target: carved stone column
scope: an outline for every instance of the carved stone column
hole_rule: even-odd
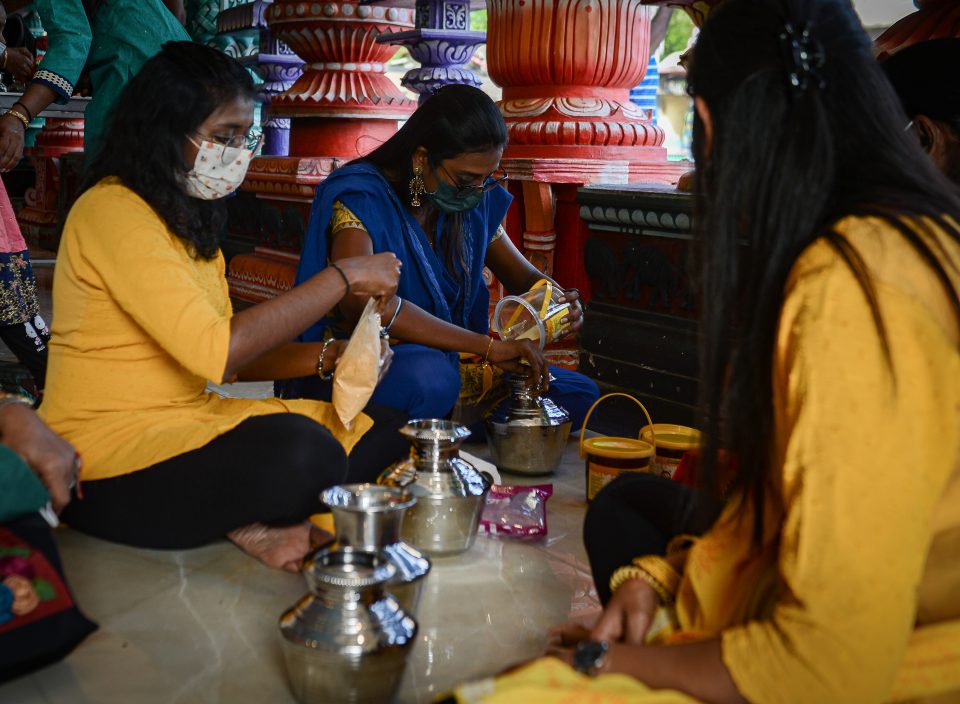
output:
[[[630,90],[643,79],[649,56],[649,11],[637,0],[490,0],[487,56],[491,78],[503,88],[502,111],[509,127],[511,158],[555,158],[589,160],[661,161],[666,157],[661,148],[663,134],[629,99]],[[587,172],[604,168],[602,163],[580,164]]]
[[[416,103],[405,96],[385,75],[385,64],[398,49],[376,41],[384,34],[412,28],[414,16],[412,9],[361,5],[356,2],[297,2],[293,0],[278,0],[267,12],[267,21],[275,37],[285,43],[304,60],[303,74],[287,91],[271,100],[272,115],[294,118],[291,128],[291,154],[298,156],[327,156],[351,159],[365,154],[396,131],[397,122],[415,111]]]
[[[290,119],[269,114],[270,99],[289,89],[300,75],[303,62],[287,45],[273,36],[265,20],[265,11],[274,0],[255,0],[222,11],[217,18],[217,36],[208,43],[234,57],[256,74],[259,81],[258,96],[260,107],[259,122],[264,132],[263,154],[271,156],[286,156],[289,152]]]
[[[594,183],[627,183],[631,181],[674,182],[683,169],[667,161],[663,132],[651,122],[646,112],[630,102],[630,90],[642,81],[649,59],[649,11],[640,0],[489,0],[487,59],[491,78],[503,88],[502,109],[511,139],[503,161],[512,178],[525,183],[512,188],[524,211],[526,253],[531,260],[566,286],[576,286],[587,297],[591,286],[582,265],[582,242],[586,233],[577,215],[576,186]],[[526,182],[539,184],[533,190]]]
[[[253,160],[240,195],[231,200],[229,254],[239,252],[229,260],[228,277],[232,296],[238,301],[259,302],[291,288],[315,188],[337,165],[366,154],[395,133],[398,120],[407,118],[417,104],[403,94],[385,74],[385,65],[398,48],[377,42],[381,35],[413,28],[414,13],[411,8],[366,6],[354,1],[308,2],[277,0],[263,13],[272,39],[289,48],[303,63],[303,74],[282,91],[274,92],[274,85],[285,82],[280,60],[263,72],[265,92],[270,92],[268,123],[281,127],[289,121],[289,156],[266,155]]]
[[[479,87],[481,83],[478,77],[464,66],[470,59],[477,47],[485,41],[486,33],[470,31],[471,0],[416,0],[416,26],[415,30],[385,35],[379,38],[380,42],[406,46],[414,59],[420,63],[422,67],[409,70],[401,81],[406,88],[420,95],[421,101],[445,84],[466,84]]]

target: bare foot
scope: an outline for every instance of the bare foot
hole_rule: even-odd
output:
[[[296,573],[300,570],[305,556],[311,551],[312,531],[308,524],[304,523],[287,527],[271,527],[261,524],[254,524],[237,529],[227,534],[227,538],[233,542],[241,549],[270,567]]]

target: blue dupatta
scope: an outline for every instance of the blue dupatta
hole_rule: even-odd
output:
[[[487,246],[505,216],[512,199],[507,191],[499,187],[487,193],[478,207],[464,215],[465,256],[455,275],[451,274],[431,246],[425,232],[401,202],[391,185],[374,165],[363,163],[355,163],[336,170],[317,188],[312,208],[296,278],[297,285],[326,268],[329,252],[329,227],[335,202],[339,201],[355,214],[368,230],[375,253],[391,251],[404,263],[397,295],[422,308],[435,317],[476,332],[487,333],[489,294],[482,275]],[[299,339],[305,341],[321,341],[326,328],[335,320],[329,316],[310,327]],[[442,213],[437,223],[435,238],[438,243],[443,234],[445,218]]]

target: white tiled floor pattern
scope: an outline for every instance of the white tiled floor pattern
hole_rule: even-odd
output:
[[[63,662],[0,687],[0,702],[12,704],[75,704],[232,703],[283,704],[294,701],[287,688],[278,641],[277,618],[307,590],[301,577],[266,569],[225,542],[187,552],[164,552],[133,549],[96,540],[62,528],[58,534],[66,571],[82,609],[100,624],[100,629]],[[418,609],[419,633],[398,698],[401,703],[427,702],[459,682],[499,671],[505,666],[542,653],[548,627],[571,618],[592,619],[599,610],[580,538],[585,507],[582,464],[571,439],[560,469],[552,477],[523,480],[506,474],[504,483],[554,483],[554,494],[548,504],[549,536],[538,542],[518,542],[480,536],[471,550],[457,557],[435,560]],[[486,446],[470,445],[466,449],[479,457],[488,458]]]

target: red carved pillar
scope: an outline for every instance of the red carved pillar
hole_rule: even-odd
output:
[[[630,89],[642,81],[649,59],[650,10],[639,0],[488,0],[487,62],[491,78],[504,89],[501,110],[507,123],[510,141],[502,162],[514,181],[522,181],[522,187],[511,187],[523,215],[522,248],[532,263],[567,287],[578,287],[585,299],[590,297],[590,282],[583,265],[583,244],[590,233],[579,217],[576,188],[595,183],[620,184],[643,181],[674,183],[685,167],[667,161],[662,132],[629,98]],[[561,351],[570,360],[570,349]]]
[[[326,156],[350,159],[361,156],[395,133],[397,120],[405,119],[416,109],[417,103],[404,95],[385,75],[386,65],[398,47],[377,43],[379,36],[413,28],[413,9],[363,5],[356,2],[298,2],[294,0],[278,0],[265,12],[273,36],[285,43],[304,60],[303,74],[287,91],[271,100],[271,115],[296,118],[292,123],[290,153],[295,156]]]
[[[35,186],[27,190],[25,197],[25,205],[16,216],[24,234],[29,241],[37,243],[42,247],[55,251],[58,247],[60,220],[58,209],[60,190],[60,159],[65,153],[83,152],[84,134],[84,119],[47,119],[33,146],[24,150],[34,167],[36,174]]]
[[[295,0],[277,0],[264,12],[272,36],[287,45],[304,61],[303,74],[287,91],[270,99],[270,116],[291,119],[289,157],[268,156],[254,159],[244,185],[242,198],[256,197],[256,208],[242,203],[234,204],[241,220],[257,219],[258,225],[242,222],[238,225],[258,230],[255,251],[234,256],[230,261],[228,275],[232,295],[241,301],[258,302],[291,288],[294,279],[301,237],[306,227],[315,187],[337,166],[369,152],[396,132],[398,120],[407,118],[416,108],[417,102],[408,98],[385,76],[386,63],[399,48],[377,42],[379,36],[413,28],[413,9],[362,4],[357,1],[302,2]]]
[[[960,4],[953,0],[921,0],[918,4],[918,11],[906,16],[891,27],[876,40],[876,50],[880,59],[914,44],[933,39],[960,37]]]

